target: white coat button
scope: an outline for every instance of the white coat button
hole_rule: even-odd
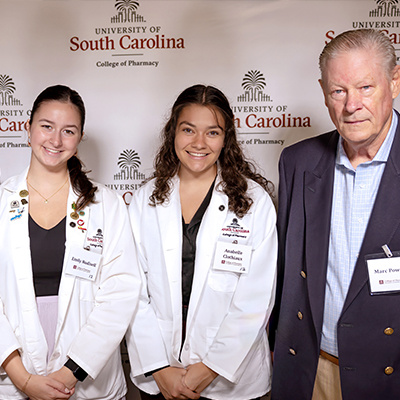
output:
[[[186,351],[187,350],[189,349],[189,345],[187,344],[184,346]]]

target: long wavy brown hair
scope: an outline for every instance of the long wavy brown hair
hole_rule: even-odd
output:
[[[177,124],[180,114],[185,107],[193,104],[205,106],[220,112],[225,122],[225,133],[224,146],[218,160],[222,180],[220,189],[228,196],[229,210],[233,212],[239,217],[243,217],[249,210],[253,202],[247,192],[248,186],[246,178],[254,181],[261,185],[270,195],[273,190],[273,184],[257,172],[253,163],[245,159],[243,152],[237,140],[233,113],[226,97],[220,90],[214,87],[199,84],[187,88],[179,95],[172,108],[170,116],[161,134],[162,144],[157,153],[154,164],[155,171],[150,179],[155,178],[155,187],[149,199],[152,206],[162,204],[168,200],[171,192],[171,178],[178,173],[180,162],[176,154],[174,141]]]
[[[56,101],[73,104],[79,112],[81,121],[81,135],[83,135],[84,126],[86,113],[84,103],[80,95],[74,90],[62,85],[54,85],[56,86],[51,86],[42,91],[34,101],[30,117],[30,124],[32,124],[33,117],[41,105],[46,102]],[[77,155],[74,155],[68,160],[67,165],[70,177],[70,181],[74,191],[78,196],[76,204],[76,210],[78,211],[82,209],[91,202],[94,202],[94,198],[97,187],[94,186],[87,176],[88,171],[83,171],[83,165]]]

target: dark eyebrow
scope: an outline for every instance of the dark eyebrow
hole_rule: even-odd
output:
[[[43,118],[38,121],[39,122],[44,122],[48,123],[53,124],[53,122],[49,120]]]
[[[192,127],[195,127],[195,125],[190,123],[186,121],[183,121],[179,123],[179,126],[183,125],[181,124],[186,124]]]
[[[46,118],[43,118],[38,121],[42,123],[43,123],[43,122],[51,124],[56,124],[53,121],[45,119]],[[74,124],[70,124],[72,125],[67,125],[63,128],[76,128],[78,130],[80,129]]]
[[[197,127],[193,124],[187,121],[183,121],[181,122],[180,122],[178,126],[181,126],[183,124],[189,125],[189,126],[194,128]],[[208,126],[207,129],[214,129],[218,128],[222,130],[223,132],[224,130],[224,129],[218,125],[214,125],[212,126]]]

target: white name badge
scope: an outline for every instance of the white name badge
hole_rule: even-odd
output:
[[[242,245],[218,241],[215,254],[213,269],[233,272],[240,273],[248,273],[251,258],[251,254],[252,250],[251,246],[246,245]]]
[[[381,294],[393,292],[400,292],[400,257],[392,257],[390,258],[386,257],[384,258],[380,258],[368,259],[367,262],[369,277],[371,294]]]
[[[98,272],[101,259],[101,254],[96,253],[77,247],[72,247],[69,251],[67,259],[67,263],[65,273],[71,275],[84,279],[88,280],[93,281],[95,280]]]

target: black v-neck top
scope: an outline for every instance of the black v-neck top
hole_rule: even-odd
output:
[[[61,278],[65,250],[66,232],[66,217],[63,218],[57,225],[50,229],[44,229],[36,223],[29,214],[29,221],[28,225],[29,229],[30,244],[33,278],[36,296],[49,296],[58,295],[58,291]]]
[[[183,234],[182,243],[182,293],[182,335],[181,350],[186,336],[186,324],[188,312],[188,308],[192,287],[195,266],[196,244],[197,235],[201,224],[202,219],[208,207],[211,200],[212,194],[215,184],[215,179],[201,204],[189,224],[186,224],[182,215],[182,230]],[[151,376],[153,373],[170,366],[166,365],[161,368],[145,373],[145,377]]]
[[[182,216],[183,237],[182,250],[182,305],[188,307],[192,286],[195,265],[196,245],[196,240],[202,219],[210,203],[215,183],[215,179],[203,201],[190,222],[191,223],[186,224]]]

